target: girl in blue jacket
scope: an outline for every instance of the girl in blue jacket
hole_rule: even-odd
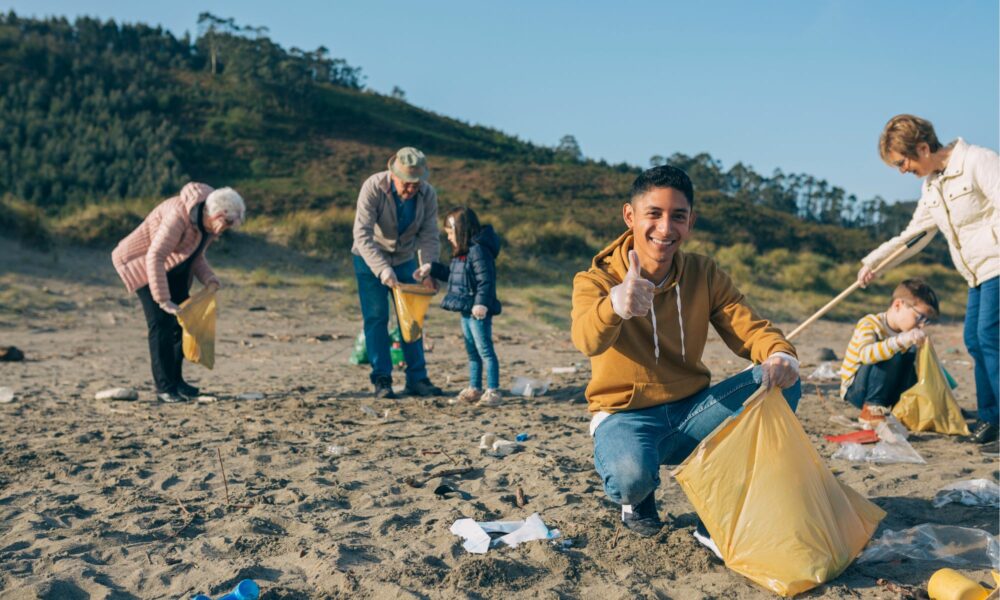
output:
[[[469,361],[469,386],[458,395],[459,400],[484,406],[497,406],[501,401],[499,386],[499,364],[492,342],[492,317],[501,313],[501,305],[496,296],[496,276],[495,261],[500,249],[500,239],[491,225],[481,226],[475,212],[468,208],[457,208],[446,214],[444,230],[452,247],[453,257],[449,267],[437,262],[422,265],[413,275],[420,282],[429,275],[437,279],[448,282],[447,292],[441,304],[443,309],[460,313],[462,329]],[[482,389],[483,370],[484,364],[486,373],[486,391]]]

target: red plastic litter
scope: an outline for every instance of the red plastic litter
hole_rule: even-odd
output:
[[[857,443],[861,444],[874,443],[878,442],[879,438],[874,430],[861,430],[845,434],[832,436],[828,435],[824,436],[827,441],[844,444],[845,443]]]

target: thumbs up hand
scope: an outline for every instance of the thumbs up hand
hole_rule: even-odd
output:
[[[637,253],[633,249],[629,253],[629,268],[622,283],[610,289],[610,297],[613,310],[621,317],[626,320],[636,316],[645,316],[652,307],[654,284],[641,276]]]

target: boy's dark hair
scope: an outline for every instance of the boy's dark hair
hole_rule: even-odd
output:
[[[910,278],[902,281],[895,289],[892,295],[893,300],[900,299],[911,303],[917,301],[921,302],[931,308],[934,312],[934,316],[939,315],[939,303],[937,295],[931,287],[922,278]]]
[[[450,220],[454,222],[455,240],[454,255],[459,256],[467,255],[472,239],[481,231],[481,225],[475,213],[471,208],[465,207],[461,207],[451,210],[445,217],[445,222],[446,228]]]
[[[693,210],[694,192],[691,180],[683,170],[667,165],[657,166],[641,173],[633,182],[630,193],[630,202],[654,188],[673,188],[683,193]]]

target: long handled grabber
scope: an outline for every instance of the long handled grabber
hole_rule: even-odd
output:
[[[786,339],[790,340],[796,336],[807,327],[827,313],[835,306],[854,291],[860,287],[860,282],[856,281],[854,283],[838,295],[786,336]],[[903,253],[914,245],[925,236],[928,232],[921,232],[895,251],[874,268],[872,272],[877,275]]]

